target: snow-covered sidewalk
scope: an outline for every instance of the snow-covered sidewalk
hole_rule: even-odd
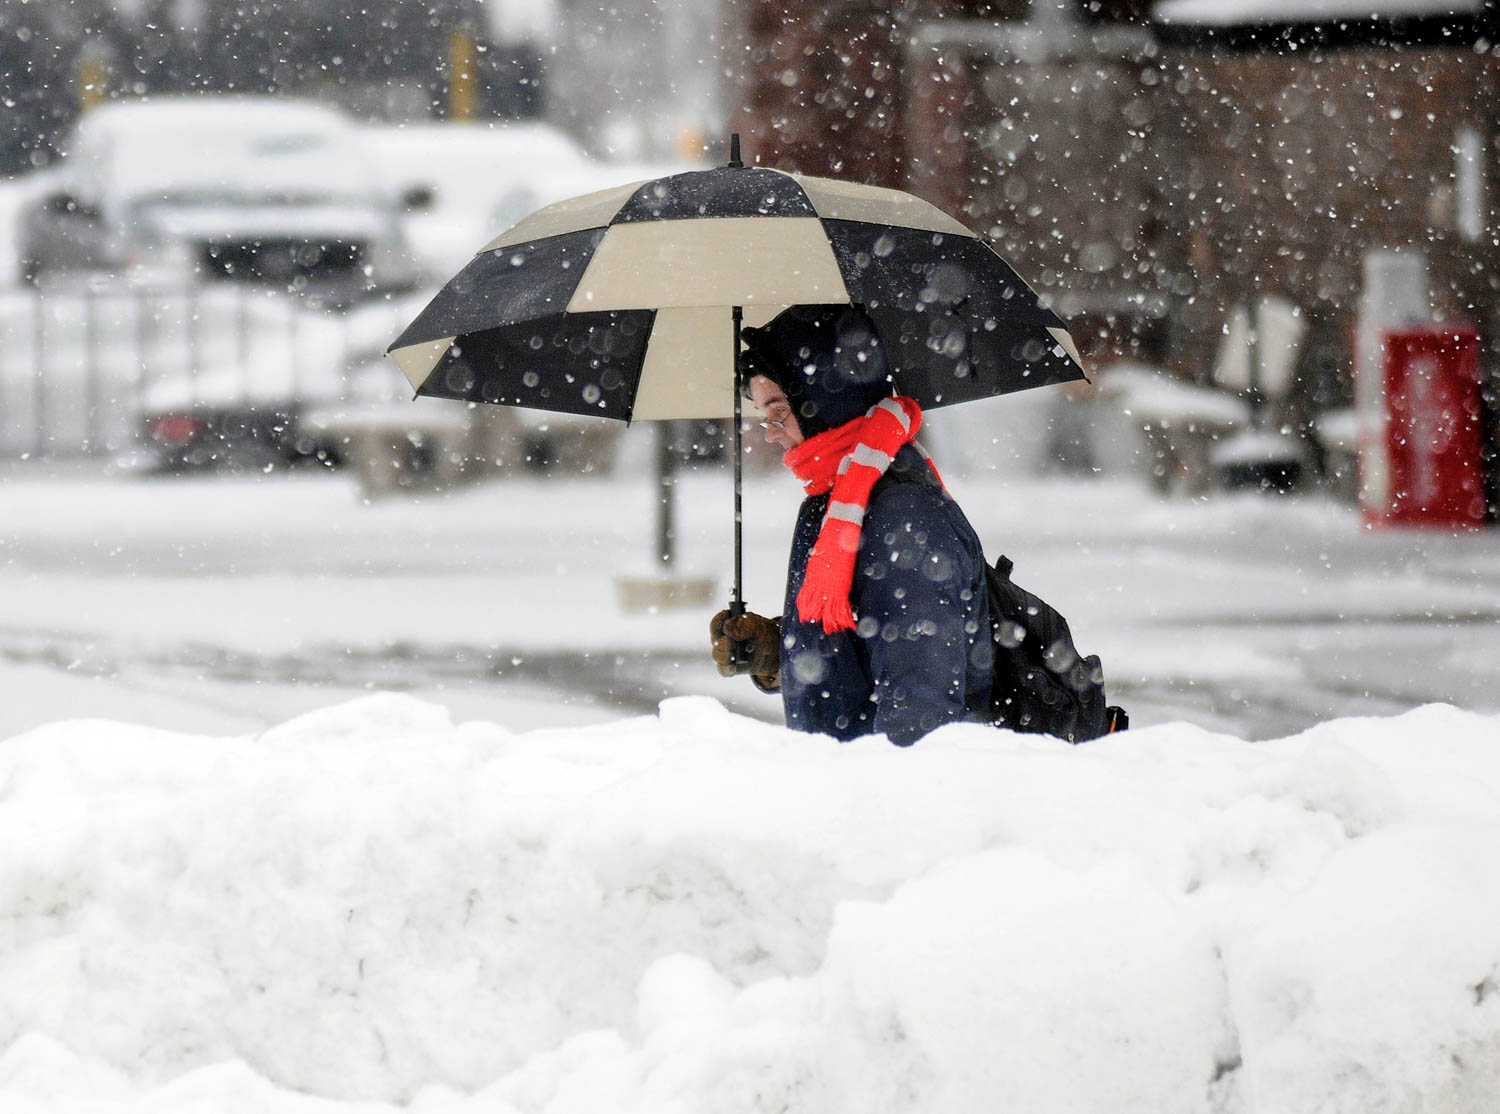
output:
[[[778,702],[714,674],[705,655],[708,608],[651,615],[622,611],[615,576],[651,568],[656,491],[647,474],[652,430],[629,430],[646,461],[618,479],[499,482],[446,495],[365,503],[350,477],[134,480],[13,468],[0,479],[0,739],[65,716],[88,715],[210,734],[251,732],[373,689],[406,691],[448,706],[460,718],[490,718],[513,728],[590,723],[651,710],[664,695],[709,694],[742,713],[775,719]],[[993,555],[1010,555],[1019,581],[1062,609],[1084,651],[1102,655],[1109,685],[1141,725],[1182,720],[1248,737],[1281,736],[1336,715],[1392,713],[1433,701],[1500,713],[1500,530],[1466,535],[1363,532],[1353,511],[1320,498],[1161,500],[1127,479],[1085,483],[973,473],[943,459],[946,478]],[[746,477],[746,600],[776,615],[798,489],[780,472]],[[728,474],[712,469],[684,476],[677,502],[677,560],[684,571],[717,575],[719,602],[729,598],[731,503]]]

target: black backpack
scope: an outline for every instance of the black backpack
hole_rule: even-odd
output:
[[[1100,659],[1096,655],[1082,656],[1075,646],[1066,620],[1053,607],[1011,581],[1012,562],[1003,556],[985,570],[995,656],[990,712],[995,725],[1018,731],[1051,735],[1077,744],[1129,726],[1125,710],[1106,704]]]

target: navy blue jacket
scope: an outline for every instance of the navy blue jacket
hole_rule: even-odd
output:
[[[856,631],[825,634],[820,623],[803,623],[797,619],[796,600],[827,504],[827,496],[810,497],[802,504],[793,538],[782,624],[781,687],[788,726],[845,740],[880,732],[906,746],[940,725],[963,720],[987,721],[993,654],[981,545],[970,524],[914,447],[903,447],[872,493],[864,523],[851,597],[857,624]]]

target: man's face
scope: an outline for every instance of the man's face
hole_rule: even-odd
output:
[[[799,446],[805,439],[796,417],[781,388],[765,376],[754,376],[750,383],[750,394],[753,401],[765,418],[764,438],[767,443],[776,444],[786,450]]]

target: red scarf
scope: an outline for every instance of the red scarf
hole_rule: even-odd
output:
[[[856,628],[850,595],[870,493],[901,447],[913,441],[921,425],[922,411],[916,402],[900,395],[882,400],[862,417],[806,440],[783,455],[783,463],[797,475],[809,496],[829,493],[828,509],[808,561],[803,584],[796,601],[800,619],[805,622],[821,621],[826,633]],[[923,454],[936,477],[942,481],[931,461]]]

